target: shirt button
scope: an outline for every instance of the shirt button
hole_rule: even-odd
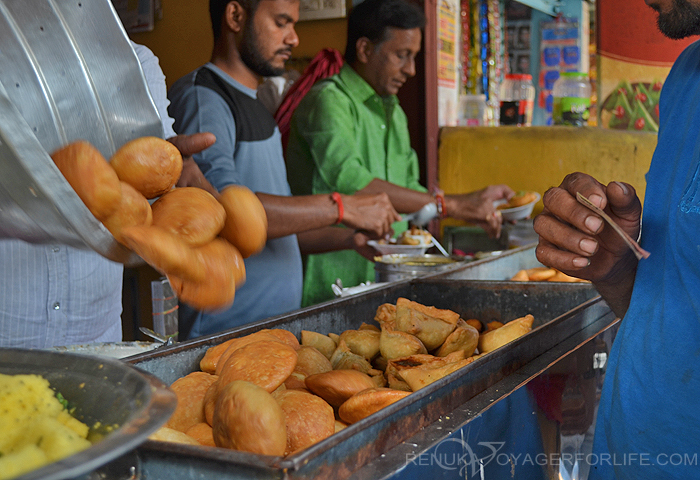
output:
[[[385,125],[381,125],[381,129],[385,129],[387,127]]]
[[[53,309],[55,310],[59,310],[60,308],[60,303],[56,302],[55,304],[54,302]]]

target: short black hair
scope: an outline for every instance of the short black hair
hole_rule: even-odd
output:
[[[214,41],[218,40],[221,34],[221,27],[222,21],[227,5],[234,0],[210,0],[209,4],[210,18],[211,19]],[[253,16],[257,7],[261,0],[235,0],[245,9],[250,18]]]
[[[405,30],[417,28],[423,29],[425,25],[425,16],[422,8],[410,0],[364,0],[351,10],[348,20],[347,43],[344,57],[347,63],[352,64],[357,59],[356,44],[357,40],[363,37],[368,38],[372,43],[379,44],[387,38],[387,29],[391,27]]]

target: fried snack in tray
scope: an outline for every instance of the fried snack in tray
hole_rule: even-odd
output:
[[[346,423],[351,424],[361,420],[372,414],[377,412],[385,407],[394,403],[409,395],[410,392],[401,391],[383,387],[376,387],[361,391],[351,397],[342,404],[338,410],[340,419]]]
[[[501,327],[482,334],[479,339],[478,348],[480,353],[488,353],[526,334],[531,330],[534,318],[531,314],[525,316],[511,321],[505,324]]]
[[[260,340],[249,344],[235,350],[225,361],[220,364],[219,383],[219,392],[223,391],[228,383],[238,380],[244,380],[259,386],[268,392],[272,392],[284,382],[294,370],[297,360],[297,353],[292,347],[277,341]]]
[[[337,346],[336,342],[330,336],[316,332],[305,330],[301,330],[301,345],[310,346],[314,347],[329,359],[330,359]]]
[[[324,400],[318,396],[298,390],[284,390],[274,392],[272,396],[278,403],[284,412],[287,435],[287,446],[284,454],[289,455],[306,448],[326,438],[335,433],[335,416],[333,408]]]
[[[188,428],[185,433],[199,442],[199,444],[208,447],[216,447],[216,443],[214,441],[214,430],[209,424],[205,422],[200,422],[202,423],[197,423]]]
[[[153,215],[151,206],[146,198],[139,192],[130,185],[121,181],[121,199],[116,211],[101,222],[107,228],[117,241],[122,244],[126,244],[122,233],[123,229],[133,226],[148,226],[152,224],[153,220]]]
[[[169,427],[163,426],[147,437],[149,440],[194,445],[201,445],[196,439],[185,433],[178,430],[173,429]]]
[[[189,428],[185,433],[199,442],[200,445],[214,447],[216,446],[213,436],[213,428],[209,424],[205,422],[201,422],[194,425]]]
[[[130,184],[147,198],[152,199],[164,194],[173,188],[180,177],[183,166],[182,156],[177,148],[172,143],[157,137],[140,137],[126,143],[115,152],[110,159],[110,163],[120,180]]]
[[[380,331],[366,328],[362,330],[346,330],[340,334],[340,340],[345,342],[351,352],[364,357],[368,360],[372,360],[375,356],[379,354],[380,346]]]
[[[306,384],[309,390],[322,398],[332,406],[338,407],[349,398],[356,393],[363,390],[375,387],[373,381],[369,375],[355,370],[333,370],[328,372],[312,375],[306,378]]]
[[[76,141],[65,146],[52,153],[51,157],[62,174],[96,219],[102,221],[115,213],[121,201],[121,184],[118,175],[97,149],[88,142],[84,141]]]
[[[410,387],[411,391],[416,391],[471,363],[474,360],[470,357],[466,357],[463,349],[452,353],[444,357],[437,357],[430,355],[416,355],[401,359],[392,360],[390,363],[392,370],[396,370],[398,376]]]
[[[208,348],[204,356],[200,362],[200,368],[204,371],[212,373],[220,374],[221,369],[219,363],[225,363],[226,359],[236,350],[251,343],[262,340],[275,341],[282,343],[281,338],[289,338],[285,335],[284,337],[274,333],[278,329],[263,329],[242,337],[237,337],[226,341],[220,344]],[[295,349],[293,342],[287,340],[286,344]],[[295,346],[298,348],[298,341]],[[291,332],[286,332],[292,335]]]
[[[460,317],[457,313],[452,311],[423,305],[405,298],[399,298],[396,303],[396,330],[405,332],[414,335],[422,341],[428,351],[430,351],[440,346],[454,329]]]
[[[170,385],[170,389],[176,394],[177,400],[176,408],[171,416],[165,426],[186,433],[189,428],[196,424],[205,422],[204,411],[204,398],[207,391],[212,384],[218,380],[218,376],[196,371],[178,379]]]
[[[287,446],[287,436],[285,414],[279,404],[267,390],[247,381],[241,380],[235,380],[225,385],[221,391],[215,405],[213,421],[213,435],[216,446],[265,455],[283,456]]]
[[[396,319],[396,305],[388,303],[384,303],[378,307],[375,315],[374,320],[377,321],[382,328],[386,326],[392,329],[395,329]]]
[[[388,360],[404,357],[420,353],[427,353],[427,349],[420,339],[415,336],[405,332],[392,330],[387,326],[383,326],[380,338],[380,352],[382,357]]]
[[[344,340],[340,339],[337,347],[330,360],[332,367],[336,370],[351,369],[367,373],[373,369],[372,365],[364,356],[353,353],[347,345]]]
[[[202,189],[193,187],[173,188],[166,192],[152,204],[153,224],[169,231],[179,237],[189,245],[193,247],[203,246],[214,240],[222,229],[226,218],[226,212],[221,204],[208,192]]]
[[[446,338],[442,345],[435,350],[435,355],[438,357],[445,357],[450,354],[457,351],[463,351],[467,357],[472,355],[477,348],[479,336],[479,332],[473,327],[467,324],[462,321],[462,324],[458,324],[454,331]]]
[[[332,370],[331,361],[315,348],[310,346],[300,346],[297,352],[297,363],[292,373],[283,384],[289,389],[306,389],[305,379],[311,375],[327,372]]]
[[[519,270],[514,276],[509,279],[512,281],[542,281],[557,282],[580,283],[590,283],[589,281],[570,276],[556,269],[547,267],[534,267],[529,269]]]

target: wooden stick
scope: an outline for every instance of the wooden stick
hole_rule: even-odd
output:
[[[599,215],[622,237],[625,242],[634,253],[637,259],[648,258],[651,254],[639,246],[639,244],[634,240],[601,209],[595,205],[587,198],[578,192],[577,193],[577,200],[582,204]]]

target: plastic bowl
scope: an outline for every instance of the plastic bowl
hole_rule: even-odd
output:
[[[507,221],[515,221],[529,218],[532,214],[535,204],[539,201],[541,197],[539,193],[535,193],[536,199],[530,203],[517,207],[500,209],[503,219]],[[494,202],[494,207],[496,208],[500,205],[507,203],[507,200],[499,200]]]

